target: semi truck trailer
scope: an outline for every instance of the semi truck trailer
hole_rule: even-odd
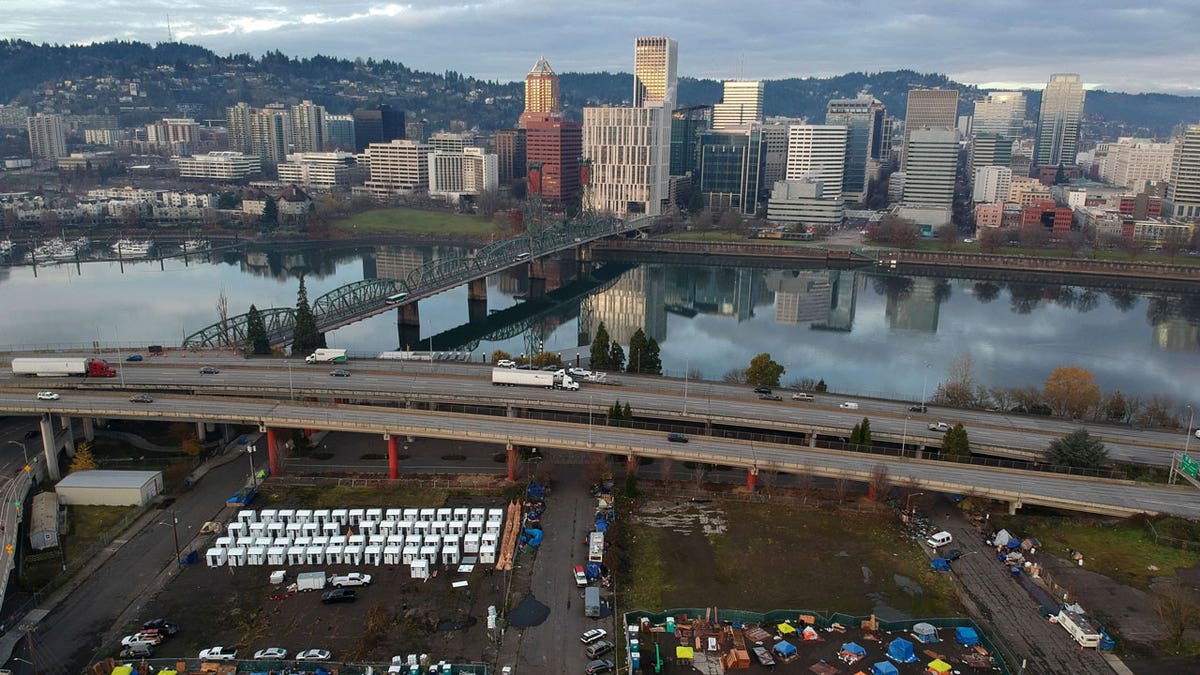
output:
[[[96,377],[113,377],[117,375],[116,370],[110,366],[103,359],[83,357],[62,357],[58,358],[14,358],[11,363],[13,374],[29,377],[62,377],[73,376]]]
[[[534,386],[555,389],[578,390],[580,385],[563,371],[554,372],[506,368],[493,368],[492,373],[492,383],[498,386],[502,385],[513,386]]]

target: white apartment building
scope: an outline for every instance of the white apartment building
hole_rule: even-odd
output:
[[[591,161],[591,183],[585,191],[585,200],[588,207],[597,212],[614,214],[619,217],[643,215],[660,215],[664,204],[670,198],[669,185],[670,109],[660,107],[644,108],[603,107],[599,108],[585,108],[582,133],[584,157]]]
[[[485,191],[495,193],[499,187],[498,160],[496,155],[485,153],[481,148],[467,147],[458,152],[443,151],[434,149],[428,154],[429,194],[453,200],[465,195],[477,195]]]
[[[317,152],[325,150],[328,135],[326,119],[326,112],[324,106],[318,105],[309,100],[304,100],[299,104],[291,107],[290,115],[292,127],[292,148],[296,153]]]
[[[1107,144],[1107,153],[1100,167],[1101,178],[1110,184],[1123,186],[1135,190],[1140,190],[1147,181],[1165,181],[1169,179],[1175,147],[1175,142],[1162,143],[1146,139],[1123,137],[1116,142]]]
[[[822,182],[825,195],[839,194],[843,191],[848,137],[848,128],[843,125],[821,125],[799,124],[789,126],[789,133],[785,177],[787,181],[799,181],[809,176]]]
[[[1035,202],[1047,199],[1054,199],[1051,190],[1037,179],[1019,176],[1015,176],[1011,178],[1009,194],[1007,201],[1025,206],[1031,205]]]
[[[429,184],[429,170],[428,155],[433,151],[430,145],[410,140],[394,140],[387,143],[370,143],[366,149],[370,170],[370,179],[363,185],[371,195],[377,198],[386,198],[393,195],[427,188]]]
[[[465,132],[458,133],[450,132],[438,132],[430,136],[427,142],[435,151],[454,152],[461,152],[465,149],[473,145],[475,141],[475,137],[473,133]]]
[[[1012,177],[1012,171],[1009,167],[995,166],[983,166],[975,169],[973,179],[973,201],[980,203],[985,202],[1002,202],[1007,200],[1010,192]]]
[[[287,161],[278,165],[278,177],[280,182],[301,185],[307,187],[329,188],[350,185],[350,168],[355,162],[354,153],[340,152],[318,152],[294,153],[287,155]]]
[[[250,127],[252,152],[265,161],[277,164],[286,160],[286,156],[292,144],[292,126],[288,112],[278,109],[269,108],[252,113],[250,117]]]
[[[762,115],[764,84],[762,81],[737,81],[732,80],[723,82],[723,95],[722,102],[713,105],[712,130],[718,130],[758,123],[762,122]]]
[[[236,181],[261,173],[261,159],[257,156],[231,151],[221,151],[187,157],[175,157],[171,159],[179,170],[181,178],[189,178],[215,180]]]
[[[65,136],[65,125],[61,115],[40,113],[36,116],[28,117],[26,121],[31,153],[34,161],[52,161],[67,155]]]

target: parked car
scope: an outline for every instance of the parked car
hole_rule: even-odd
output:
[[[556,371],[561,370],[559,366],[554,364],[550,364],[542,367],[541,370],[546,371],[552,372]]]
[[[163,618],[159,618],[146,621],[141,625],[144,630],[154,629],[169,636],[175,635],[178,631],[177,625]],[[159,503],[159,507],[169,506],[175,500],[172,498]]]
[[[199,659],[210,661],[234,661],[237,657],[237,650],[235,649],[216,646],[199,651]]]
[[[296,661],[328,661],[332,656],[328,650],[320,649],[311,649],[300,652],[294,656]]]
[[[942,432],[946,432],[951,429],[951,425],[947,423],[942,421],[931,423],[928,425],[928,429],[932,431]]]
[[[673,433],[669,433],[667,438],[669,442],[682,443],[689,443],[689,438],[684,434],[676,432],[671,432]]]
[[[911,405],[908,410],[911,412],[915,412],[926,413],[928,410],[926,405],[918,403]]]
[[[770,393],[760,394],[759,397],[760,400],[781,401],[782,397],[778,395]]]
[[[514,368],[517,366],[516,362],[509,359],[500,359],[494,364],[498,367],[505,368]]]
[[[768,387],[762,386],[758,386],[753,389],[754,393],[765,394],[772,394],[772,389]]]
[[[278,647],[272,647],[256,651],[253,658],[256,660],[282,660],[287,659],[288,653],[286,649]]]
[[[606,640],[600,640],[587,646],[585,652],[589,659],[596,659],[614,649],[615,645],[611,642]]]
[[[838,408],[855,410],[859,409],[859,404],[855,402],[844,402],[840,404]]]
[[[142,403],[151,403],[155,400],[151,396],[144,394],[140,394],[129,397],[129,402]]]
[[[330,376],[339,377],[350,377],[351,373],[348,369],[335,369],[330,372]]]
[[[129,356],[125,360],[128,362],[139,362],[143,361],[143,356],[140,354],[134,354]]]
[[[48,391],[36,393],[36,399],[41,400],[52,401],[60,399],[60,395],[56,393]]]
[[[356,591],[352,589],[342,589],[341,588],[324,592],[321,597],[321,602],[327,604],[346,602],[354,602],[356,599]]]
[[[217,368],[210,366],[204,366],[199,369],[200,374],[217,374],[220,372]]]
[[[567,373],[574,377],[589,377],[593,374],[590,370],[582,368],[573,367],[567,369]]]
[[[1198,438],[1200,438],[1200,429],[1197,429],[1195,432],[1195,436]]]
[[[942,554],[942,556],[946,561],[952,562],[958,559],[962,556],[961,550],[957,549],[951,549]]]
[[[592,675],[600,673],[606,673],[612,671],[614,665],[613,661],[605,659],[606,660],[594,660],[589,662],[586,667],[585,671],[588,675]]]
[[[133,658],[138,659],[151,658],[153,655],[153,645],[149,643],[134,643],[123,648],[119,654],[119,658]]]
[[[589,644],[605,638],[607,635],[607,631],[600,628],[595,628],[584,632],[580,638],[580,641],[585,644]]]
[[[335,588],[354,586],[367,586],[371,584],[372,580],[372,575],[357,572],[353,572],[345,575],[335,576],[330,580],[330,584]]]
[[[122,637],[121,646],[127,647],[133,644],[142,643],[157,645],[165,638],[156,631],[143,631]]]

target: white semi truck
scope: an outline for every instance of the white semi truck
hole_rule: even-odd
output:
[[[498,386],[502,385],[513,386],[534,386],[555,389],[578,390],[580,384],[563,371],[554,372],[505,368],[493,368],[492,373],[492,383]]]
[[[346,349],[337,349],[319,348],[305,358],[306,363],[343,363],[347,361]]]

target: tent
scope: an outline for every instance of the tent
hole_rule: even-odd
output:
[[[781,623],[777,625],[777,629],[780,634],[787,634],[794,633],[796,629],[790,624],[786,623]]]
[[[939,659],[935,659],[928,664],[926,672],[941,675],[949,672],[952,667],[946,662]]]
[[[977,633],[974,628],[968,627],[958,627],[955,631],[956,641],[963,646],[973,646],[979,644],[979,638]]]
[[[788,658],[796,655],[797,651],[796,647],[792,644],[782,640],[775,643],[773,647],[773,651],[783,658]]]
[[[885,661],[874,663],[871,669],[872,675],[899,675],[896,667],[892,663]]]
[[[819,635],[815,629],[811,626],[806,626],[801,633],[802,637],[805,641],[814,641],[820,639]]]
[[[864,657],[866,654],[865,648],[853,642],[842,644],[841,651],[860,657]]]
[[[1004,529],[1001,529],[993,538],[992,543],[996,546],[1005,546],[1014,539],[1011,534]]]
[[[938,557],[939,558],[933,558],[931,562],[931,568],[936,571],[948,572],[950,569],[949,563],[946,559]]]
[[[924,644],[935,643],[939,641],[935,627],[928,623],[922,622],[914,625],[912,631],[917,640]]]
[[[694,648],[687,646],[680,646],[676,645],[676,659],[683,660],[689,660],[694,658]]]
[[[914,646],[912,642],[902,638],[896,638],[890,642],[887,648],[887,656],[891,659],[901,663],[911,663],[917,660],[914,653]]]

